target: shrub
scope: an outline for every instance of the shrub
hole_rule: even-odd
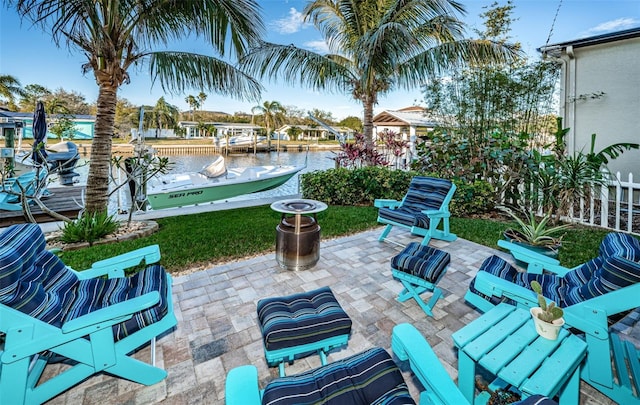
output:
[[[493,186],[489,182],[482,180],[476,180],[470,183],[469,182],[454,180],[457,188],[449,208],[453,216],[462,217],[483,214],[494,210],[496,203],[496,193]]]
[[[94,214],[84,214],[74,221],[65,224],[62,230],[61,242],[67,243],[88,242],[90,246],[96,241],[103,237],[116,231],[120,226],[113,216],[109,216],[106,211]]]
[[[378,198],[401,200],[407,192],[412,177],[419,175],[428,175],[423,173],[410,172],[370,166],[351,170],[343,168],[325,170],[302,174],[301,185],[303,197],[322,201],[331,205],[372,205],[374,200]],[[458,188],[449,207],[454,216],[465,216],[481,214],[493,210],[495,206],[495,191],[489,182],[478,180],[470,182],[453,180]]]
[[[388,169],[383,167],[368,166],[351,170],[342,168],[306,173],[301,176],[301,186],[303,197],[319,200],[331,205],[371,205],[376,198],[402,199],[408,188],[409,182],[416,173]]]

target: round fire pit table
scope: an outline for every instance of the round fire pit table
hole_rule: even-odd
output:
[[[276,229],[276,259],[281,268],[292,270],[305,270],[313,267],[319,261],[320,235],[321,229],[317,221],[316,214],[327,209],[327,205],[323,202],[306,199],[288,199],[275,202],[271,204],[271,209],[282,214],[282,218]]]

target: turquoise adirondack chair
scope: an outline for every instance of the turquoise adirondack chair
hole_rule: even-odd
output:
[[[19,176],[5,179],[0,193],[0,210],[13,211],[20,211],[23,209],[21,201],[21,195],[23,194],[28,197],[33,197],[40,189],[44,190],[44,181],[46,180],[47,172],[44,168],[38,170],[24,173]]]
[[[640,351],[630,342],[620,338],[609,325],[629,311],[640,307],[640,241],[630,235],[619,233],[610,233],[604,239],[600,247],[599,256],[584,264],[571,269],[560,266],[558,261],[505,241],[500,241],[498,245],[511,251],[515,259],[528,264],[527,272],[520,272],[507,262],[494,256],[484,262],[471,284],[464,299],[482,311],[487,311],[500,302],[506,300],[526,308],[537,307],[537,296],[529,287],[530,281],[535,279],[541,282],[545,299],[556,301],[564,310],[565,327],[580,332],[588,346],[588,355],[581,371],[581,378],[613,400],[620,404],[640,403]]]
[[[264,403],[283,405],[306,403],[368,405],[372,403],[381,404],[411,404],[415,403],[409,395],[407,386],[397,366],[387,352],[381,348],[374,348],[355,355],[297,375],[277,378],[269,383],[263,390],[259,389],[257,368],[251,365],[236,367],[228,373],[225,385],[225,399],[227,405],[258,405]],[[394,354],[402,361],[408,360],[411,369],[425,389],[420,395],[419,404],[469,405],[469,403],[453,381],[422,334],[411,324],[401,324],[394,327],[391,344]],[[538,395],[534,395],[513,405],[557,405],[556,402]]]
[[[401,201],[386,199],[378,199],[374,201],[374,206],[379,208],[377,222],[387,225],[379,237],[379,241],[385,241],[393,226],[398,226],[409,230],[412,234],[423,236],[422,245],[427,245],[432,238],[448,241],[453,241],[458,237],[450,232],[449,220],[450,214],[448,207],[456,189],[455,184],[449,180],[430,177],[415,176],[411,181],[408,192]],[[442,224],[442,229],[437,228]]]
[[[39,404],[45,402],[93,375],[102,372],[147,385],[155,384],[166,377],[166,371],[130,356],[134,352],[178,324],[173,312],[171,293],[171,278],[158,263],[160,256],[158,246],[151,246],[95,263],[91,269],[77,272],[65,266],[56,255],[45,249],[44,235],[35,223],[10,226],[0,236],[0,330],[5,336],[4,344],[0,343],[0,404]],[[49,372],[43,374],[49,363],[63,361],[72,365],[51,377]],[[131,277],[124,277],[124,269],[140,265],[143,261],[147,267]],[[151,363],[155,362],[155,352],[152,344]]]

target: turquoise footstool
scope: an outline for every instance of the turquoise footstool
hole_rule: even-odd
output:
[[[295,359],[315,353],[319,354],[322,364],[326,365],[326,352],[347,344],[351,331],[352,321],[340,305],[329,287],[324,287],[313,291],[281,297],[268,298],[259,301],[257,305],[258,322],[262,333],[266,360],[269,366],[278,365],[280,376],[285,376],[284,365],[285,361],[292,363]]]
[[[450,254],[429,246],[425,246],[415,242],[411,242],[397,255],[392,258],[391,265],[393,277],[399,280],[403,284],[404,290],[398,295],[397,301],[404,302],[413,298],[428,316],[433,317],[432,309],[442,295],[441,289],[436,286],[444,275],[450,262]],[[420,295],[428,291],[432,292],[432,296],[428,302],[424,302]]]

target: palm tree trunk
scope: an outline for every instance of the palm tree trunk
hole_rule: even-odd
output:
[[[364,112],[363,133],[365,141],[369,145],[373,145],[373,106],[374,104],[371,97],[366,97],[363,101]]]
[[[85,211],[90,214],[106,211],[108,206],[108,198],[109,176],[112,142],[112,138],[115,116],[115,110],[117,99],[117,86],[101,85],[99,91],[97,102],[97,110],[94,136],[91,149],[89,171],[87,182],[86,194]]]

